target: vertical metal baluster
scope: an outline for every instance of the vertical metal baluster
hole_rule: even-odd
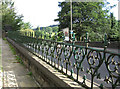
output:
[[[87,47],[88,49],[88,32],[86,32],[86,40],[85,38],[86,46],[86,50],[85,54],[87,55],[88,51]]]
[[[103,60],[105,60],[106,56],[106,51],[105,53],[107,46],[107,34],[105,32],[104,41],[104,53]]]
[[[76,80],[78,81],[79,71],[79,67],[77,65],[77,76]]]
[[[66,58],[66,75],[67,73],[68,67],[68,63]]]

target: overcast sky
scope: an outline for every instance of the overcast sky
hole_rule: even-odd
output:
[[[12,0],[15,1],[15,6],[17,10],[18,14],[23,14],[24,18],[25,23],[26,22],[30,22],[33,27],[37,27],[38,26],[43,27],[51,25],[58,24],[58,22],[54,22],[54,19],[56,19],[59,11],[60,11],[61,8],[58,7],[58,2],[65,1],[63,0]],[[113,12],[117,20],[118,18],[118,5],[113,9],[110,11]],[[111,4],[115,4],[115,3],[117,4],[116,0],[107,0],[111,2]]]

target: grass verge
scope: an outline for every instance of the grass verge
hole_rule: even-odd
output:
[[[2,39],[6,41],[6,42],[9,46],[14,56],[15,54],[16,56],[15,55],[17,62],[12,62],[15,63],[19,63],[23,65],[24,65],[23,61],[21,59],[17,54],[15,48],[8,42],[6,38]],[[27,75],[32,76],[32,72],[27,72],[29,73],[25,75]]]
[[[3,41],[4,39],[9,46],[13,54],[14,55],[15,55],[17,62],[16,63],[24,64],[23,63],[23,62],[19,56],[18,56],[14,47],[8,42],[6,38],[3,38]]]
[[[29,74],[25,74],[31,76],[32,76],[32,72],[27,73]]]

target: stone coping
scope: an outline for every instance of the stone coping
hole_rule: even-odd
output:
[[[32,53],[21,46],[17,44],[17,43],[12,40],[8,38],[7,39],[18,51],[19,49],[20,54],[21,52],[23,56],[26,56],[27,60],[31,61],[32,65],[34,65],[36,68],[39,74],[39,70],[42,74],[43,77],[43,74],[45,78],[46,77],[48,83],[49,80],[49,83],[48,84],[52,82],[53,82],[53,86],[54,85],[53,87],[69,87],[79,88],[83,88],[81,85],[71,79],[59,72],[57,71],[59,70],[57,70],[45,62],[41,59],[42,57],[42,56],[36,53]],[[86,81],[86,85],[90,87],[91,85],[90,81],[91,83],[91,81],[87,79]],[[93,87],[100,89],[97,87],[100,86],[96,83],[94,83]],[[83,80],[81,76],[78,77],[81,83]],[[33,75],[37,81],[39,82],[41,82],[37,80],[40,80],[35,76],[34,76],[34,72]],[[76,77],[77,76],[74,72],[73,75],[73,77]],[[70,75],[70,71],[68,71],[68,75]],[[65,71],[64,67],[63,70],[64,71]],[[57,63],[56,66],[58,66]],[[50,85],[49,87],[51,87]]]

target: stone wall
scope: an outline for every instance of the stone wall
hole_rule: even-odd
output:
[[[37,56],[27,50],[23,47],[17,44],[17,43],[12,40],[8,38],[7,37],[8,42],[12,44],[16,50],[18,55],[20,56],[25,66],[31,71],[34,78],[40,85],[42,87],[57,87],[54,89],[58,88],[56,89],[61,89],[61,87],[70,87],[68,88],[73,89],[73,87],[75,87],[84,88],[76,82],[75,82],[66,76],[56,70],[45,62],[44,61],[40,59],[41,58]],[[90,85],[90,82],[86,82],[86,83]]]

